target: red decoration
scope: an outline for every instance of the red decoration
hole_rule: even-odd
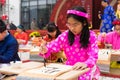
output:
[[[91,17],[87,20],[92,21],[92,0],[57,0],[57,2],[54,7],[52,11],[52,13],[50,17],[50,21],[52,21],[56,23],[58,25],[59,29],[64,30],[68,29],[66,25],[66,24],[67,18],[66,20],[67,15],[68,14],[66,14],[68,9],[70,9],[74,6],[83,6],[86,10],[90,16]]]
[[[0,0],[0,2],[2,5],[3,7],[5,5],[6,1],[7,0]]]
[[[9,17],[7,15],[3,14],[2,16],[2,20],[5,20]]]
[[[120,25],[120,19],[115,20],[113,21],[113,25]]]

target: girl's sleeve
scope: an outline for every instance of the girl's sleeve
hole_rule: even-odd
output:
[[[45,58],[49,57],[51,53],[55,52],[54,53],[61,51],[59,50],[62,50],[64,37],[62,36],[64,35],[59,35],[56,39],[50,42],[46,45],[48,52],[43,55],[40,54],[40,56],[43,56]]]
[[[88,65],[87,66],[91,68],[92,67],[96,64],[98,57],[98,49],[97,42],[97,38],[95,34],[92,34],[91,38],[90,36],[90,43],[88,48],[88,52],[87,52],[89,56],[89,58],[87,59],[88,60],[84,62]]]
[[[101,33],[101,34],[98,35],[97,41],[101,43],[104,43],[105,37],[105,35]]]
[[[111,44],[112,42],[112,38],[113,40],[112,36],[111,31],[109,34],[108,32],[105,38],[105,43]]]

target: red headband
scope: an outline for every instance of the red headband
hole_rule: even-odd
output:
[[[115,20],[115,22],[114,20],[112,24],[115,25],[120,25],[120,20]]]

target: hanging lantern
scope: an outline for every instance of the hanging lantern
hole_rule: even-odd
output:
[[[0,0],[0,2],[2,5],[3,7],[5,5],[6,1],[7,0]]]
[[[8,16],[4,14],[2,16],[2,20],[7,20],[8,18]]]

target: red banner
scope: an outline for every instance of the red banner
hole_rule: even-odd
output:
[[[54,7],[54,8],[50,17],[50,21],[54,21],[59,27],[59,28],[63,30],[68,29],[65,25],[66,25],[66,21],[67,13],[66,15],[67,10],[72,8],[74,6],[81,6],[85,8],[89,15],[89,20],[91,24],[92,22],[92,0],[58,0]]]

